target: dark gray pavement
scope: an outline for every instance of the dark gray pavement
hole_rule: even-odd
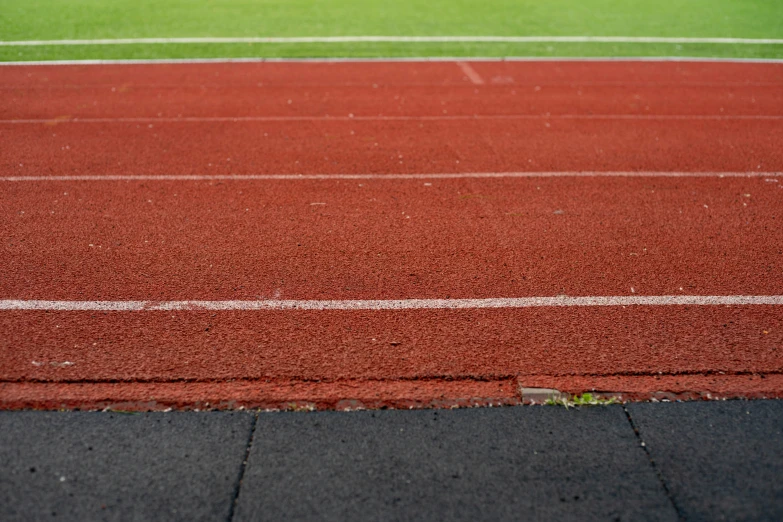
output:
[[[628,404],[627,409],[681,516],[688,520],[774,520],[783,521],[783,401],[727,401],[716,403],[695,402],[672,405],[642,404]]]
[[[201,413],[139,414],[68,412],[0,412],[0,521],[59,520],[227,520],[229,516],[253,422],[253,415],[210,412]]]
[[[578,519],[677,520],[674,510],[620,407],[566,411],[548,407],[399,412],[395,411],[359,412],[349,415],[275,415],[259,422],[236,512],[238,520],[318,519],[343,520],[382,519],[514,520],[527,517],[540,520]]]
[[[292,413],[203,412],[134,414],[69,412],[0,412],[0,520],[631,520],[783,520],[783,400],[643,404],[576,409],[537,406],[489,409]]]

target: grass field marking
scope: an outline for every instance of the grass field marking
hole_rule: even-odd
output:
[[[485,83],[482,77],[478,73],[468,62],[462,61],[457,61],[456,63],[460,69],[471,82],[476,85],[482,85]]]
[[[639,178],[761,178],[776,179],[783,176],[783,172],[762,172],[758,171],[740,172],[676,172],[654,171],[620,172],[613,171],[601,172],[558,172],[508,172],[454,173],[390,174],[271,174],[227,175],[97,175],[9,176],[0,177],[0,182],[28,182],[101,181],[285,181],[308,180],[422,180],[445,179],[494,179],[517,178],[557,178],[580,177],[585,178],[598,177]]]
[[[0,300],[0,310],[79,311],[152,311],[199,310],[222,311],[243,310],[296,310],[315,311],[338,310],[348,311],[357,310],[469,309],[623,306],[714,306],[783,305],[783,295],[750,296],[740,295],[710,296],[687,295],[633,296],[530,297],[516,298],[362,300],[236,300],[216,301],[194,300],[168,301],[90,301]]]
[[[673,44],[720,44],[743,45],[783,45],[783,39],[761,38],[691,37],[617,36],[320,36],[313,37],[199,37],[151,38],[82,39],[0,41],[0,46],[11,47],[38,46],[91,46],[114,45],[207,44],[295,44],[372,43],[616,43],[631,44],[638,43]]]
[[[303,58],[255,57],[217,58],[161,58],[139,59],[85,59],[63,60],[5,61],[0,61],[0,67],[29,66],[111,65],[182,64],[241,63],[399,63],[453,62],[468,60],[474,62],[646,62],[725,63],[750,63],[779,64],[783,63],[783,58],[736,58],[714,57],[641,56],[593,57],[587,56],[583,57],[509,56],[504,57],[460,56],[441,57],[435,56],[421,56],[419,57],[335,57]]]
[[[224,123],[228,122],[239,123],[280,122],[339,122],[348,121],[352,122],[421,121],[470,121],[519,120],[631,120],[654,121],[734,121],[761,120],[774,121],[783,120],[783,115],[699,115],[675,114],[671,115],[627,114],[498,114],[494,115],[439,115],[417,116],[267,116],[185,117],[95,117],[61,119],[49,118],[17,119],[0,120],[0,125],[51,124],[117,124],[138,123],[147,124],[176,123]]]

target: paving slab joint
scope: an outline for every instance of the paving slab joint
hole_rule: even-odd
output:
[[[642,437],[640,430],[633,420],[627,407],[623,405],[623,410],[634,433],[641,447],[645,453],[665,493],[677,515],[678,518],[681,522],[686,520],[685,514],[678,505],[672,494],[660,469],[656,464],[654,459],[650,451]]]
[[[250,429],[244,455],[240,467],[235,487],[233,491],[229,513],[227,519],[228,522],[232,522],[235,514],[239,495],[244,477],[245,472],[252,447],[257,424],[258,423],[259,413],[255,412],[252,418]]]

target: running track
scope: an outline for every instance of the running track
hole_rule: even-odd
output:
[[[13,66],[0,68],[0,329],[0,406],[5,407],[130,408],[440,406],[519,403],[520,387],[619,393],[628,398],[783,397],[783,64],[636,62],[368,62],[65,66]]]

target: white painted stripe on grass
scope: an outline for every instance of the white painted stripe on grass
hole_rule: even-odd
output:
[[[756,120],[783,120],[783,115],[754,114],[722,115],[684,114],[536,114],[468,114],[464,115],[444,115],[356,116],[235,116],[171,117],[67,117],[16,119],[0,119],[0,124],[20,125],[25,124],[112,124],[135,123],[145,124],[166,123],[244,123],[267,122],[297,122],[308,121],[332,122],[441,121],[484,121],[507,120],[618,120],[675,121],[701,120],[709,121]]]
[[[128,45],[193,44],[305,44],[376,43],[611,43],[698,44],[765,45],[783,45],[783,39],[773,38],[690,37],[617,36],[382,36],[324,36],[302,37],[187,37],[165,38],[124,38],[0,41],[0,46],[14,47],[33,46],[83,46]]]
[[[472,299],[413,299],[379,300],[244,300],[209,301],[197,300],[175,301],[62,301],[40,300],[0,300],[0,310],[81,311],[164,311],[187,310],[229,311],[278,310],[342,310],[346,311],[363,310],[473,309],[560,307],[635,306],[717,306],[783,305],[783,295],[754,296],[732,295],[723,296],[673,295],[658,296],[613,296],[494,298]]]
[[[302,180],[422,180],[445,179],[492,179],[515,178],[566,178],[570,177],[583,178],[598,177],[639,178],[775,178],[783,176],[783,172],[761,172],[757,171],[739,172],[678,172],[644,171],[596,171],[566,172],[500,172],[462,173],[374,174],[284,174],[210,175],[64,175],[40,176],[1,176],[0,182],[46,182],[69,181],[279,181]]]
[[[769,58],[733,58],[711,57],[680,57],[676,56],[638,57],[631,56],[619,57],[547,57],[525,56],[487,57],[462,56],[440,57],[425,57],[351,57],[295,58],[254,57],[244,58],[183,58],[139,59],[100,59],[68,60],[12,61],[0,62],[0,66],[59,66],[82,65],[116,65],[183,64],[240,63],[365,63],[381,62],[383,63],[430,62],[480,61],[485,62],[642,62],[731,63],[761,63],[778,64],[783,63],[783,59]]]

